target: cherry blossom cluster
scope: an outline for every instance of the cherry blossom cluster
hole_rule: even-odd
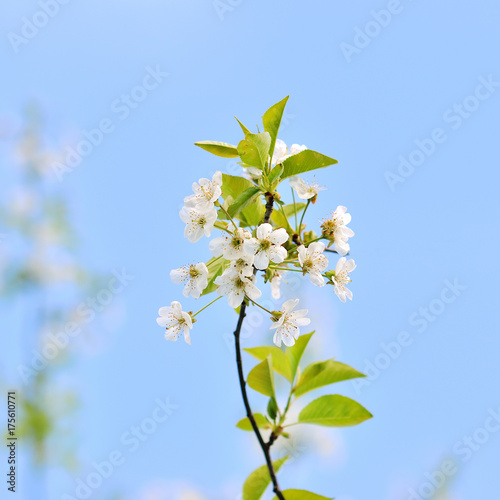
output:
[[[290,231],[291,226],[281,227],[276,221],[264,222],[253,228],[249,226],[240,227],[229,214],[222,198],[224,190],[222,172],[216,171],[211,180],[204,178],[192,184],[193,193],[184,199],[184,205],[180,212],[180,218],[186,224],[184,235],[191,242],[196,242],[204,236],[210,237],[215,227],[222,230],[223,234],[212,239],[209,243],[209,249],[214,258],[206,264],[202,262],[175,269],[170,272],[171,280],[177,284],[184,284],[183,296],[199,299],[210,284],[219,297],[195,313],[183,311],[181,304],[175,301],[168,307],[160,307],[157,323],[166,329],[165,339],[175,341],[182,332],[186,341],[190,344],[190,333],[197,314],[217,300],[225,296],[230,307],[236,309],[245,301],[266,310],[270,314],[272,322],[270,329],[275,330],[273,341],[277,346],[293,346],[299,335],[301,327],[310,324],[306,309],[294,310],[300,299],[288,300],[282,304],[280,311],[268,311],[257,303],[262,294],[256,283],[260,272],[264,276],[264,283],[270,283],[273,298],[280,299],[280,285],[287,272],[296,271],[308,276],[311,283],[316,286],[333,285],[336,294],[342,302],[352,298],[352,292],[347,287],[351,280],[349,275],[355,268],[354,260],[344,257],[351,251],[348,241],[355,233],[347,226],[352,219],[345,206],[340,206],[327,218],[321,222],[321,236],[304,233],[302,222],[306,210],[310,203],[315,203],[319,192],[325,189],[314,181],[310,183],[298,176],[289,176],[289,184],[298,197],[307,202],[300,204],[303,211],[301,222],[297,224],[298,208],[294,208],[296,223],[295,231]],[[282,164],[286,159],[307,149],[296,144],[288,148],[284,142],[277,138],[273,155],[269,163],[272,167]],[[263,170],[243,164],[245,175],[258,187]],[[329,270],[328,252],[334,252],[340,255],[334,270]],[[209,266],[219,262],[215,272],[209,270]],[[272,199],[280,200],[281,196],[275,192]],[[265,196],[270,195],[263,190],[261,194]]]

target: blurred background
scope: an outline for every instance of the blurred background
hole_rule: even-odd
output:
[[[334,389],[363,403],[376,417],[360,426],[341,430],[304,426],[276,451],[294,457],[279,473],[283,487],[305,488],[339,500],[486,499],[500,489],[498,470],[500,443],[498,261],[500,68],[498,60],[500,5],[493,1],[474,2],[383,0],[374,2],[226,0],[118,1],[18,0],[1,6],[0,152],[1,164],[0,279],[2,412],[6,411],[7,391],[18,391],[18,499],[238,500],[243,480],[264,461],[253,437],[234,426],[244,415],[237,382],[232,340],[236,317],[221,300],[201,315],[192,333],[192,344],[166,342],[155,321],[158,308],[180,298],[189,310],[209,301],[182,300],[182,288],[169,282],[169,269],[211,258],[205,238],[195,245],[186,242],[178,212],[194,181],[218,171],[239,175],[237,162],[212,156],[192,145],[197,140],[218,140],[236,144],[242,136],[234,115],[252,129],[269,106],[290,94],[280,136],[287,144],[300,143],[340,160],[338,165],[316,172],[316,181],[327,187],[308,214],[311,230],[338,205],[346,205],[352,216],[351,254],[358,266],[353,275],[354,302],[343,305],[332,292],[292,278],[283,288],[283,299],[299,296],[312,317],[312,359],[336,358],[370,375],[361,382],[345,382]],[[272,342],[266,318],[253,308],[242,333],[244,348]],[[266,398],[252,395],[253,408],[262,410]],[[0,462],[7,472],[5,447]],[[255,362],[245,355],[246,371]]]

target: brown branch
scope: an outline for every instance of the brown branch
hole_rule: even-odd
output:
[[[285,500],[278,483],[269,450],[270,446],[263,439],[256,422],[250,406],[246,389],[246,382],[244,378],[241,355],[240,340],[240,335],[241,329],[246,312],[246,304],[244,301],[241,305],[240,312],[236,329],[234,333],[235,339],[236,361],[238,370],[238,374],[241,392],[247,416],[251,424],[253,430],[258,440],[260,446],[263,451],[273,486],[273,491],[280,500]]]
[[[241,328],[246,314],[246,303],[242,302],[236,328],[234,332],[237,369],[241,392],[247,416],[261,448],[264,454],[267,466],[273,486],[273,490],[279,500],[286,500],[279,486],[269,450],[276,438],[273,432],[267,444],[263,439],[252,412],[246,389],[246,382],[244,376],[241,354],[240,339]],[[268,223],[270,219],[273,209],[274,197],[272,193],[266,193],[266,209],[264,219],[264,223]]]
[[[272,193],[266,192],[265,195],[267,202],[265,206],[266,209],[264,217],[264,223],[269,223],[271,216],[273,210],[274,196]]]

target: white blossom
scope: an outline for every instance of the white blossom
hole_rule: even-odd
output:
[[[335,272],[331,279],[333,283],[335,288],[335,292],[341,301],[345,303],[348,297],[351,301],[353,296],[352,291],[346,288],[346,285],[351,282],[349,274],[356,268],[355,262],[353,259],[347,260],[344,256],[338,260],[336,267]]]
[[[277,300],[280,299],[281,293],[280,294],[281,283],[287,271],[281,270],[276,270],[274,276],[270,282],[271,288],[271,292],[273,299]]]
[[[292,156],[301,152],[307,149],[308,148],[304,145],[292,144],[292,145],[289,150],[290,152],[289,156]]]
[[[329,239],[333,240],[335,250],[342,256],[346,255],[351,248],[347,242],[349,238],[354,236],[354,232],[346,226],[351,222],[351,215],[347,212],[347,208],[343,206],[338,206],[334,213],[327,219],[325,219],[321,225],[323,234]]]
[[[185,205],[190,208],[196,208],[198,211],[203,212],[210,210],[221,195],[222,177],[222,173],[218,171],[213,174],[212,182],[208,179],[204,178],[199,179],[199,183],[193,183],[192,187],[194,194],[187,196],[184,200]]]
[[[310,281],[315,285],[321,287],[325,285],[325,280],[321,273],[328,267],[328,259],[323,253],[325,249],[325,244],[321,242],[312,242],[307,248],[303,245],[299,246],[298,251],[298,256],[299,262],[302,267],[304,273],[308,273]]]
[[[276,141],[272,159],[272,165],[276,165],[282,163],[288,156],[288,152],[286,144],[281,139],[277,139]]]
[[[317,195],[319,191],[326,189],[320,186],[319,184],[313,181],[311,184],[308,183],[298,176],[294,176],[289,179],[289,184],[297,193],[300,199],[309,199],[313,200]]]
[[[334,243],[334,249],[339,255],[343,256],[347,255],[350,251],[350,246],[348,242],[344,240],[337,239]]]
[[[277,165],[284,162],[288,158],[308,148],[304,145],[293,144],[288,150],[286,143],[280,139],[276,139],[275,148],[273,153],[272,162],[271,160],[272,165]]]
[[[271,224],[267,223],[263,223],[256,229],[256,238],[251,238],[244,241],[244,248],[247,253],[255,255],[255,259],[254,264],[257,269],[264,270],[269,266],[269,261],[279,264],[285,260],[287,256],[287,250],[281,245],[288,240],[288,234],[284,228],[281,228],[273,231]]]
[[[220,296],[226,295],[228,299],[228,304],[233,308],[238,307],[243,301],[245,295],[252,300],[256,300],[261,296],[261,292],[254,283],[255,278],[244,276],[237,272],[231,269],[226,269],[222,275],[217,277],[214,282],[218,286],[217,291]]]
[[[280,347],[282,342],[288,347],[293,346],[300,333],[299,327],[308,325],[312,321],[304,316],[308,313],[307,309],[292,311],[299,303],[299,299],[290,299],[283,303],[281,310],[282,314],[278,321],[276,321],[269,329],[276,329],[273,339],[274,344]]]
[[[181,210],[179,214],[181,219],[186,225],[184,236],[191,242],[197,242],[204,234],[208,237],[213,229],[215,222],[217,219],[217,210],[213,207],[207,211],[202,212],[194,208],[185,206]]]
[[[208,270],[205,263],[199,263],[175,269],[170,272],[170,279],[177,284],[187,282],[183,291],[183,295],[187,297],[191,294],[195,299],[199,298],[201,294],[208,284]]]
[[[244,242],[251,237],[251,233],[241,228],[237,228],[233,234],[229,234],[213,239],[209,244],[209,249],[215,257],[219,257],[221,254],[227,260],[234,260],[245,256]]]
[[[263,176],[263,171],[260,169],[256,167],[246,166],[244,166],[244,171],[248,174],[250,178],[255,179],[259,179]]]
[[[161,307],[159,310],[160,317],[157,318],[158,325],[167,329],[165,335],[166,340],[176,341],[180,333],[184,333],[185,341],[189,344],[191,344],[190,334],[189,330],[192,329],[192,318],[187,312],[183,311],[180,303],[176,301],[172,301],[170,306]]]
[[[242,275],[248,277],[253,275],[254,267],[253,268],[254,260],[254,256],[249,254],[245,254],[234,260],[230,261],[230,269],[237,272]]]

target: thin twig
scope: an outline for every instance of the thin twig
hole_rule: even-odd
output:
[[[273,486],[273,491],[280,500],[285,500],[285,499],[279,487],[269,450],[272,443],[266,443],[263,439],[256,422],[250,406],[246,389],[246,382],[244,378],[241,354],[240,341],[240,335],[241,329],[246,312],[246,304],[244,301],[241,305],[240,312],[236,329],[234,333],[235,339],[236,360],[238,371],[238,376],[243,400],[247,416],[251,424],[253,430],[258,440],[260,446],[263,451]]]
[[[251,409],[246,389],[246,382],[244,376],[241,354],[240,339],[241,328],[246,314],[246,303],[242,302],[236,328],[234,332],[237,369],[241,392],[247,416],[261,448],[264,454],[267,466],[273,486],[273,490],[279,500],[285,500],[278,483],[269,450],[275,439],[272,434],[268,444],[264,441],[258,427]],[[267,201],[264,219],[264,223],[268,223],[270,219],[273,210],[274,196],[270,193],[266,193],[266,197]]]

